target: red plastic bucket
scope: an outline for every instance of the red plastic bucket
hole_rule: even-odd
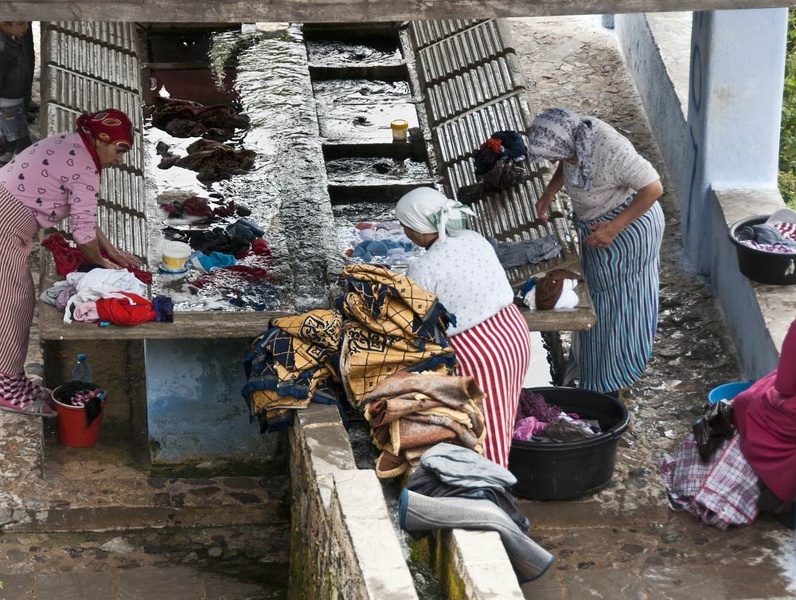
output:
[[[58,441],[65,446],[76,447],[88,447],[97,443],[99,439],[101,423],[104,410],[104,402],[98,416],[87,427],[87,419],[85,407],[67,405],[57,400],[58,387],[52,393],[57,415],[56,425]]]

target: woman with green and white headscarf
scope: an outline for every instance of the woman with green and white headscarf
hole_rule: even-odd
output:
[[[470,209],[429,187],[420,187],[404,195],[396,205],[396,216],[410,240],[428,250],[409,266],[406,275],[419,285],[436,294],[438,299],[456,319],[446,331],[459,363],[458,374],[472,376],[486,394],[483,408],[487,433],[484,445],[486,457],[507,468],[517,406],[522,385],[530,363],[530,341],[527,322],[513,302],[514,294],[505,272],[490,242],[476,232],[465,228],[467,216],[474,214]]]
[[[546,214],[558,191],[564,187],[572,202],[575,226],[578,233],[583,269],[597,317],[597,324],[591,330],[579,332],[573,342],[573,356],[579,368],[579,388],[616,395],[641,377],[651,356],[658,315],[659,287],[659,255],[664,228],[663,212],[657,200],[663,193],[660,177],[652,165],[637,152],[630,141],[608,124],[594,117],[582,117],[569,109],[556,108],[545,111],[533,120],[528,133],[528,155],[532,162],[551,161],[559,164],[537,204],[537,211],[542,221],[548,220]]]

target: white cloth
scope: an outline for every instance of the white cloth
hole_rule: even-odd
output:
[[[426,252],[411,263],[406,274],[419,285],[436,294],[439,300],[456,318],[456,325],[448,327],[447,334],[451,336],[467,330],[487,320],[513,302],[513,290],[491,244],[479,234],[470,230],[463,230],[456,235],[437,240]]]
[[[588,221],[599,217],[625,202],[634,192],[660,179],[659,175],[653,166],[635,150],[630,141],[608,124],[594,117],[584,117],[591,121],[593,133],[591,161],[592,188],[588,190],[578,187],[578,166],[565,160],[563,171],[566,190],[572,201],[574,212],[579,220]]]
[[[562,292],[555,304],[553,309],[569,309],[578,307],[579,299],[575,288],[577,285],[578,281],[574,279],[564,279],[562,283]],[[531,309],[537,310],[535,297],[536,287],[534,287],[523,297],[523,303]]]
[[[75,286],[76,294],[70,297],[65,308],[63,321],[68,324],[72,322],[73,307],[86,302],[95,301],[101,298],[125,297],[120,292],[131,292],[141,296],[146,296],[147,285],[137,279],[132,272],[125,270],[103,269],[97,268],[85,273],[79,272],[68,273],[66,277],[67,281]]]
[[[791,223],[796,224],[796,211],[788,208],[779,209],[770,215],[766,222],[770,224],[779,222],[782,223]]]

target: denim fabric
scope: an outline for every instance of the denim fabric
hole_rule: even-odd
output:
[[[556,558],[531,539],[497,506],[488,500],[457,498],[430,498],[404,488],[399,497],[399,511],[401,527],[408,532],[425,531],[456,528],[474,530],[489,530],[498,532],[511,562],[521,584],[536,579],[545,573]]]
[[[0,108],[0,131],[8,142],[12,142],[25,137],[29,136],[27,117],[24,105],[24,101],[21,100],[19,104],[14,106]]]

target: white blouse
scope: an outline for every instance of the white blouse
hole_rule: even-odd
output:
[[[577,180],[577,165],[564,161],[563,173],[566,190],[571,199],[576,217],[582,221],[589,221],[599,217],[625,202],[629,196],[638,190],[660,179],[659,175],[653,166],[637,152],[630,141],[608,124],[594,117],[583,117],[591,121],[593,133],[592,168],[593,186],[591,190],[585,190],[574,185]]]
[[[411,263],[406,274],[419,285],[436,294],[446,309],[456,317],[456,325],[447,327],[447,335],[452,336],[467,330],[487,320],[513,302],[514,293],[492,245],[481,235],[471,230],[462,230],[456,235],[447,235],[444,240],[437,240],[426,252]]]

